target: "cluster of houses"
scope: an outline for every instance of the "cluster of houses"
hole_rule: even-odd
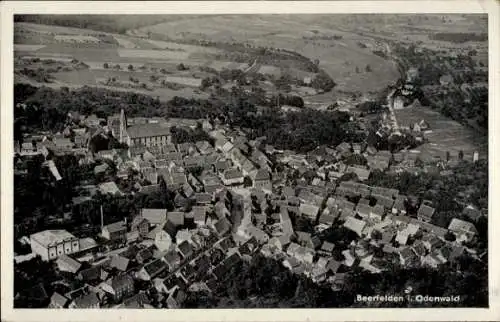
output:
[[[117,167],[115,179],[95,185],[87,184],[79,188],[86,193],[74,197],[73,204],[89,201],[96,192],[118,196],[129,193],[121,191],[117,180],[128,180],[132,169],[140,174],[142,181],[134,185],[141,194],[159,190],[161,180],[175,195],[173,212],[166,209],[141,209],[130,222],[126,220],[105,224],[105,214],[101,211],[101,231],[99,235],[79,239],[63,229],[38,232],[27,238],[33,253],[48,261],[54,261],[69,280],[76,279],[81,282],[78,288],[54,293],[50,299],[50,307],[58,308],[129,307],[155,307],[176,308],[181,306],[189,291],[213,291],[235,272],[242,261],[251,260],[253,254],[258,253],[277,259],[296,274],[305,274],[315,281],[329,281],[334,289],[340,289],[346,273],[356,265],[376,274],[394,263],[405,266],[422,265],[438,266],[465,253],[474,254],[474,250],[462,245],[477,233],[473,223],[484,214],[471,206],[463,210],[471,221],[454,218],[448,228],[431,224],[436,212],[431,202],[400,194],[398,190],[364,185],[373,170],[387,171],[400,164],[415,166],[416,154],[410,151],[394,154],[361,144],[342,143],[334,148],[322,146],[304,155],[263,144],[264,138],[248,140],[243,132],[203,121],[202,127],[211,140],[173,144],[170,130],[173,125],[195,129],[199,124],[190,120],[125,120],[123,113],[106,120],[91,117],[79,119],[94,131],[82,132],[87,138],[81,146],[76,146],[75,129],[71,141],[63,133],[51,140],[43,139],[36,146],[23,143],[19,155],[27,157],[37,154],[77,153],[87,163],[97,160],[93,173],[96,177],[108,171],[111,163]],[[123,143],[133,143],[125,150],[104,150],[90,154],[85,142],[93,135],[119,137]],[[323,238],[322,231],[341,226],[355,234],[356,238],[346,249]],[[307,218],[315,227],[314,231],[298,231],[291,220],[299,217]],[[363,155],[367,162],[366,166],[347,164],[343,161],[356,154]],[[48,165],[56,180],[62,180],[54,163],[49,157]],[[339,180],[349,173],[356,175],[357,181]],[[454,234],[452,242],[448,234]]]

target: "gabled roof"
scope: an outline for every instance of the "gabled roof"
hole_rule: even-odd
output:
[[[157,225],[162,223],[165,222],[167,215],[167,211],[168,210],[164,209],[143,208],[142,210],[141,208],[141,216],[149,222],[150,224]]]
[[[167,215],[167,220],[177,226],[181,226],[184,225],[184,213],[182,212],[168,212]]]
[[[105,230],[106,229],[111,233],[112,233],[120,231],[128,229],[123,221],[119,221],[114,223],[104,226]]]
[[[64,254],[60,256],[59,257],[56,262],[61,270],[68,271],[72,273],[76,273],[80,268],[81,267],[81,263],[68,256]]]
[[[193,248],[191,244],[187,241],[183,241],[182,243],[178,245],[178,248],[181,253],[184,257],[186,257],[190,256],[193,252]]]
[[[91,292],[78,298],[74,300],[75,304],[77,308],[89,308],[99,304],[99,300],[96,293],[95,292]]]
[[[365,221],[356,219],[356,218],[349,216],[345,219],[344,226],[344,227],[355,232],[360,236],[362,235],[363,228],[365,227],[366,223]]]
[[[120,274],[108,281],[110,286],[115,290],[122,289],[126,287],[132,286],[134,285],[134,281],[133,280],[129,275],[125,274]]]
[[[225,217],[220,219],[215,223],[214,227],[218,234],[222,235],[228,232],[231,228],[231,226],[227,218]]]
[[[472,223],[458,219],[459,218],[453,218],[450,223],[448,229],[451,231],[458,233],[462,233],[466,232],[473,233],[477,233],[477,231],[475,227]]]
[[[50,300],[53,304],[63,307],[65,307],[69,300],[69,299],[63,296],[56,292],[54,292]]]
[[[158,259],[146,265],[145,264],[144,269],[148,275],[152,278],[153,278],[166,269],[167,269],[167,264],[160,259]]]
[[[427,205],[421,205],[418,211],[418,216],[421,217],[428,219],[430,219],[433,217],[435,210],[435,209]]]
[[[158,136],[166,136],[170,135],[170,128],[157,123],[150,124],[139,124],[128,127],[127,130],[128,135],[132,138],[140,138]]]
[[[129,259],[126,258],[119,255],[114,255],[111,260],[110,267],[112,267],[116,268],[121,271],[126,271],[129,263]]]

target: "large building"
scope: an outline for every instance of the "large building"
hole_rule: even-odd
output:
[[[30,235],[30,240],[31,248],[33,253],[40,255],[42,259],[47,261],[50,260],[55,259],[65,254],[72,254],[80,251],[80,246],[79,239],[74,236],[65,230],[47,230]]]
[[[153,123],[135,124],[127,127],[127,120],[124,112],[122,109],[119,119],[119,126],[117,127],[116,117],[112,119],[111,126],[114,136],[119,138],[120,143],[126,143],[129,147],[134,146],[143,146],[166,145],[170,140],[170,126],[166,123]]]

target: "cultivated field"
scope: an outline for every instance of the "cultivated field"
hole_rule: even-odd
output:
[[[145,34],[149,32],[163,35],[171,39],[190,39],[194,41],[235,42],[293,50],[300,53],[313,60],[318,59],[321,67],[338,83],[337,90],[342,91],[376,91],[386,86],[395,80],[399,75],[394,65],[389,61],[375,55],[368,49],[364,50],[358,47],[357,42],[362,41],[371,41],[370,37],[362,37],[353,33],[347,33],[327,25],[315,16],[258,15],[232,16],[226,16],[193,17],[140,28],[135,34]],[[370,73],[365,73],[366,64],[373,68]],[[341,35],[343,39],[332,39],[337,35]],[[356,74],[356,65],[361,70]],[[332,92],[331,99],[336,95]],[[316,36],[317,40],[310,39]]]

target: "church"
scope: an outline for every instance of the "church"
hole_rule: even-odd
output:
[[[114,137],[118,139],[120,143],[126,143],[129,147],[136,146],[147,146],[164,145],[170,142],[170,124],[166,123],[150,123],[136,124],[129,126],[127,124],[127,119],[122,108],[120,115],[113,116],[109,118],[108,123]]]

